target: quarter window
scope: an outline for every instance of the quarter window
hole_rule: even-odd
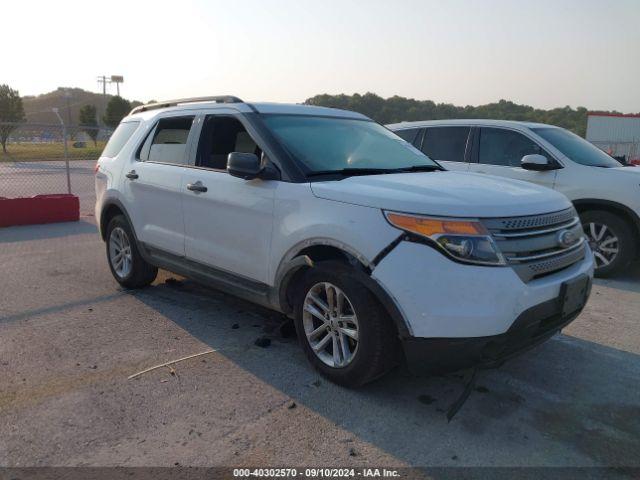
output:
[[[111,136],[101,156],[112,158],[119,154],[121,150],[137,129],[140,123],[136,121],[126,122],[120,123]]]
[[[481,128],[479,144],[479,164],[485,164],[502,166],[521,167],[521,160],[525,155],[534,154],[541,154],[550,157],[534,142],[520,133],[510,130],[491,128]]]
[[[143,161],[174,164],[187,164],[186,146],[188,138],[195,116],[186,116],[184,117],[173,117],[160,119],[154,128],[148,135],[139,152],[138,158]]]
[[[465,162],[465,152],[470,130],[470,127],[434,127],[426,129],[424,139],[422,145],[422,150],[426,155],[435,160],[461,162]]]

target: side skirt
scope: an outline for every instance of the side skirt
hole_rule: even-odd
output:
[[[274,310],[280,310],[270,300],[273,288],[266,284],[242,277],[234,274],[201,264],[139,242],[140,252],[147,262],[160,268],[164,269],[235,296]]]

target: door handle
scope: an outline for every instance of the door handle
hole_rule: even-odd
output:
[[[203,185],[200,181],[199,181],[195,183],[191,183],[187,184],[187,189],[191,191],[200,192],[207,192],[207,187]]]
[[[132,170],[125,175],[128,179],[134,180],[132,179],[138,179],[139,177],[139,175],[134,171],[136,170]]]

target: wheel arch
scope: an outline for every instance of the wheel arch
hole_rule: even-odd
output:
[[[640,238],[640,217],[631,209],[625,205],[613,201],[598,199],[581,199],[573,201],[573,204],[578,212],[579,214],[591,210],[603,210],[620,216],[629,222],[631,226],[636,239]]]
[[[121,214],[125,216],[137,242],[137,237],[127,210],[119,200],[114,198],[106,201],[101,211],[99,222],[99,230],[103,241],[106,240],[106,230],[109,222],[115,215]]]
[[[364,257],[356,252],[351,248],[340,242],[323,239],[316,241],[306,241],[291,249],[279,266],[276,276],[275,291],[277,296],[276,301],[281,311],[290,316],[293,314],[293,289],[302,275],[317,262],[328,260],[337,260],[354,266],[354,277],[367,288],[376,297],[391,319],[399,337],[404,338],[410,335],[409,327],[403,315],[393,299],[371,276],[372,264]]]

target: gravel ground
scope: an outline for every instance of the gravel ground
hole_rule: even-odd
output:
[[[310,368],[295,341],[279,332],[280,316],[232,297],[178,278],[163,272],[153,286],[137,292],[122,291],[112,279],[104,257],[104,247],[90,218],[77,223],[0,229],[0,266],[3,281],[0,290],[0,465],[9,466],[151,466],[195,465],[274,466],[631,466],[640,467],[640,266],[619,280],[597,281],[586,311],[559,336],[497,370],[480,372],[476,390],[455,418],[448,424],[444,412],[463,390],[459,376],[413,378],[400,369],[361,390],[347,390],[325,382]],[[151,366],[210,349],[217,352],[152,371],[129,381],[128,376]],[[255,346],[253,342],[262,335],[273,339],[268,349]]]

